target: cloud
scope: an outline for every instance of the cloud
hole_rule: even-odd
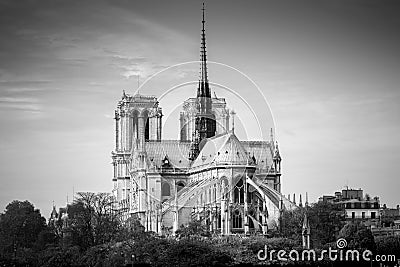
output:
[[[112,55],[112,57],[115,61],[129,63],[133,64],[132,63],[136,64],[145,62],[147,61],[145,57],[134,57],[122,55],[116,54],[114,55]]]
[[[0,97],[0,103],[33,103],[37,102],[37,99],[33,98],[27,98],[9,97]]]
[[[1,97],[0,98],[0,109],[23,111],[33,113],[41,113],[42,111],[42,107],[38,99],[29,97],[17,97],[3,96]]]
[[[13,88],[7,88],[4,90],[10,93],[23,93],[36,92],[45,90],[44,88],[40,88],[26,87],[17,87]]]
[[[164,65],[151,63],[147,58],[139,56],[138,57],[134,57],[117,54],[113,54],[111,57],[111,66],[112,66],[120,70],[120,75],[126,79],[129,79],[133,77],[138,77],[143,80],[149,77],[159,71],[167,67]]]

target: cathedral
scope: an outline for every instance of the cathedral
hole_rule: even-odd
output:
[[[139,94],[131,95],[124,92],[115,109],[115,149],[112,153],[113,177],[113,192],[116,202],[116,209],[124,220],[130,217],[138,218],[146,230],[162,234],[174,233],[180,226],[196,220],[207,226],[210,231],[221,235],[258,233],[267,234],[268,229],[276,229],[279,224],[279,217],[282,209],[292,209],[297,206],[281,194],[281,158],[277,142],[273,138],[272,133],[270,140],[255,141],[239,140],[234,131],[234,118],[227,107],[225,99],[212,96],[208,78],[204,10],[203,6],[200,54],[200,74],[196,96],[183,102],[180,118],[180,140],[162,140],[162,110],[156,97]]]

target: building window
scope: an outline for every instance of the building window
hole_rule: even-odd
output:
[[[355,219],[355,212],[352,212],[352,219]]]
[[[233,228],[242,228],[242,218],[241,214],[239,210],[235,210],[233,214]]]
[[[185,188],[185,184],[183,182],[179,182],[175,185],[177,185],[177,189],[178,193],[184,186]]]
[[[362,212],[362,219],[365,219],[365,212]]]
[[[375,219],[376,217],[376,213],[375,212],[371,212],[371,219]]]
[[[244,187],[242,179],[240,179],[238,183],[236,185],[234,191],[234,202],[237,203],[244,203]]]
[[[164,183],[162,186],[162,196],[170,196],[170,185],[168,183]]]
[[[149,123],[149,118],[147,118],[145,124],[145,141],[149,141],[150,132],[149,127],[150,126]]]

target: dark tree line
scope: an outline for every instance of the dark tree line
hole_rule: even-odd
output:
[[[173,238],[161,237],[152,232],[145,232],[144,228],[134,217],[122,223],[112,209],[112,200],[108,194],[98,193],[79,193],[74,202],[66,208],[67,218],[54,224],[48,224],[37,209],[29,201],[12,201],[0,216],[0,266],[130,266],[134,265],[163,266],[254,266],[264,263],[259,261],[257,253],[267,245],[269,249],[301,250],[301,231],[305,213],[309,218],[314,248],[322,248],[328,245],[333,245],[337,238],[342,237],[346,239],[350,248],[366,248],[383,253],[392,252],[398,255],[400,238],[380,239],[375,242],[370,230],[361,224],[347,223],[343,220],[343,210],[328,203],[317,203],[309,207],[283,212],[281,219],[280,231],[273,232],[268,237],[256,236],[245,238],[237,236],[215,236],[200,222],[193,222],[186,226],[181,226]],[[327,262],[312,263],[311,262],[296,263],[296,266],[345,266]],[[293,263],[269,262],[269,266],[293,265]],[[353,262],[350,266],[360,266]]]
[[[76,198],[72,204],[68,205],[66,211],[68,217],[58,220],[51,224],[46,224],[46,219],[41,215],[39,210],[34,208],[33,204],[27,201],[14,201],[7,205],[5,212],[0,215],[0,263],[16,265],[16,263],[23,264],[29,264],[33,266],[42,266],[50,262],[50,266],[62,266],[61,262],[69,262],[89,249],[93,247],[119,241],[124,238],[123,226],[118,217],[112,210],[112,199],[108,193],[97,193],[85,192],[83,193],[78,193]]]

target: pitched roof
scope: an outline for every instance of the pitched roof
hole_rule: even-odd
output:
[[[189,167],[190,162],[188,159],[190,147],[190,142],[183,142],[176,140],[163,140],[161,141],[152,141],[146,142],[146,150],[148,159],[151,165],[155,167],[160,167],[163,163],[164,158],[167,157],[172,167],[179,168],[185,168]]]
[[[188,158],[190,149],[190,142],[174,140],[150,141],[146,142],[146,150],[149,164],[155,167],[160,167],[163,163],[164,158],[167,157],[172,167],[183,169],[191,167],[197,167],[206,166],[211,164],[222,165],[245,165],[249,163],[253,163],[253,155],[259,168],[264,168],[267,166],[271,166],[273,161],[273,151],[270,141],[239,141],[233,132],[229,132],[224,134],[215,136],[207,139],[198,156],[191,166]]]
[[[273,149],[270,141],[241,141],[241,143],[245,150],[249,153],[252,158],[253,154],[256,160],[256,164],[261,168],[264,168],[268,166],[271,166],[273,162]]]
[[[238,139],[233,132],[229,132],[222,135],[215,136],[207,139],[205,143],[198,156],[192,165],[192,167],[196,167],[205,166],[212,164],[221,165],[228,165],[232,164],[237,165],[244,165],[249,164],[252,160],[240,141]]]

